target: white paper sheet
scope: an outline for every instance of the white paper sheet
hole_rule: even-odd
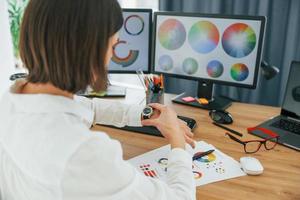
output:
[[[196,185],[199,186],[215,182],[238,177],[247,175],[241,170],[240,164],[232,158],[223,153],[217,149],[212,145],[208,144],[203,141],[198,141],[195,150],[188,146],[187,150],[192,156],[197,152],[202,152],[213,149],[215,150],[213,153],[203,157],[193,162],[192,170],[195,176]],[[170,147],[171,146],[167,145],[136,157],[129,160],[130,163],[136,167],[139,171],[147,176],[160,179],[166,182],[167,161],[168,155],[170,151]]]

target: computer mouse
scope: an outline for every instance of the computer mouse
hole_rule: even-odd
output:
[[[223,110],[211,110],[209,113],[209,115],[214,122],[221,124],[229,124],[233,123],[233,119],[232,115],[228,112]]]
[[[253,157],[241,157],[240,159],[240,163],[242,168],[244,172],[250,175],[258,175],[262,174],[264,169],[262,165],[259,160]]]

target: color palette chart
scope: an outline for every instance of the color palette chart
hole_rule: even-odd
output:
[[[150,40],[150,13],[148,12],[123,11],[123,16],[124,20],[123,22],[123,26],[119,32],[119,37],[118,41],[114,44],[113,49],[111,61],[109,64],[109,72],[118,71],[130,72],[134,72],[138,70],[148,71],[149,62]]]
[[[204,152],[212,149],[216,150],[210,154],[192,162],[191,171],[193,173],[195,181],[197,186],[199,186],[215,182],[238,177],[246,175],[241,169],[239,163],[232,158],[223,153],[217,149],[213,146],[203,141],[196,142],[196,148],[194,149],[188,146],[186,148],[187,152],[191,154],[191,158],[195,153]],[[167,181],[168,163],[168,156],[171,150],[169,145],[167,145],[144,154],[131,159],[129,161],[132,165],[138,169],[138,171],[148,177],[159,179],[163,181]]]
[[[129,66],[133,64],[137,59],[139,54],[139,51],[137,50],[129,50],[127,55],[126,55],[123,57],[119,55],[118,56],[117,50],[123,47],[120,45],[126,45],[127,43],[126,41],[120,40],[114,45],[113,50],[113,54],[112,61],[120,65],[124,68]],[[122,50],[118,50],[121,51],[122,53]]]
[[[256,35],[252,28],[246,24],[242,23],[237,23],[228,27],[225,31],[222,38],[222,44],[225,52],[229,55],[236,58],[241,58],[246,56],[250,54],[253,50],[256,44]]]
[[[247,85],[252,85],[254,82],[257,55],[258,53],[258,43],[261,27],[261,21],[257,20],[234,19],[223,17],[206,17],[157,15],[156,24],[155,55],[154,54],[155,71],[165,73],[177,75],[181,75],[205,79],[210,79],[219,81],[235,83]]]
[[[168,19],[161,25],[158,31],[158,38],[160,42],[163,47],[169,50],[175,50],[181,47],[185,41],[186,37],[186,32],[183,24],[179,21],[175,19]]]
[[[212,23],[208,21],[199,21],[192,26],[189,32],[189,38],[188,36],[189,43],[193,49],[197,52],[204,54],[208,53],[214,50],[217,46],[219,42],[219,32],[216,26]]]

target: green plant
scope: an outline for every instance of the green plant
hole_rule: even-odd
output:
[[[14,50],[14,54],[17,59],[19,56],[19,49],[18,47],[19,43],[20,27],[23,14],[25,6],[27,5],[28,0],[8,0],[9,9],[8,7],[8,9],[10,21],[10,29],[12,36]]]

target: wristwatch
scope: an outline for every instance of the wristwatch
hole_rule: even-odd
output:
[[[142,114],[142,118],[145,119],[150,119],[153,113],[153,108],[149,106],[147,106],[143,109]]]

